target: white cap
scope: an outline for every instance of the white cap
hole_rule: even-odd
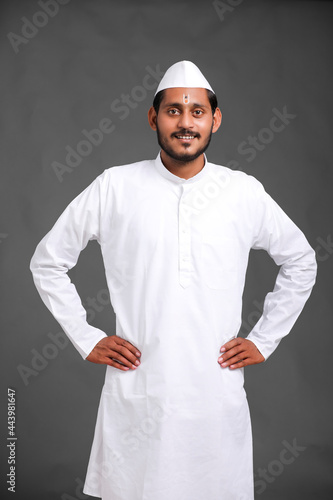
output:
[[[181,61],[172,65],[165,73],[155,93],[155,95],[160,91],[169,88],[176,88],[180,87],[187,88],[204,88],[209,90],[215,93],[206,79],[197,66],[193,63],[189,61]]]

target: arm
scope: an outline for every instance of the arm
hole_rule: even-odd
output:
[[[74,284],[69,280],[68,270],[75,266],[81,251],[85,248],[89,241],[94,239],[100,242],[101,234],[101,214],[104,209],[103,202],[107,189],[106,174],[104,172],[76,198],[70,204],[59,218],[51,230],[42,240],[37,247],[31,261],[30,267],[36,287],[43,301],[70,339],[83,358],[96,363],[104,363],[125,370],[124,364],[131,368],[135,367],[137,349],[128,342],[116,336],[108,337],[103,331],[88,324],[86,318],[86,311],[83,306]]]
[[[280,268],[273,291],[267,294],[264,304],[263,314],[246,339],[237,338],[222,346],[223,359],[219,358],[219,362],[224,366],[234,365],[233,369],[261,362],[268,358],[276,348],[283,337],[288,334],[296,321],[310,295],[315,280],[317,267],[314,250],[310,246],[302,232],[264,190],[260,182],[256,190],[255,230],[252,249],[265,249]]]

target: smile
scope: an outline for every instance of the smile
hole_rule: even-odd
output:
[[[175,137],[178,139],[187,140],[191,140],[195,138],[195,136],[185,135],[176,135]]]

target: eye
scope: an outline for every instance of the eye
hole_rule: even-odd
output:
[[[170,115],[175,115],[179,114],[179,110],[175,108],[171,108],[173,109],[169,109],[168,112]]]
[[[203,113],[203,111],[201,110],[195,110],[194,113],[195,116],[201,116]]]

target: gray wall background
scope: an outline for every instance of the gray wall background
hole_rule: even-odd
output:
[[[34,287],[28,265],[37,244],[71,200],[108,166],[155,157],[158,151],[155,135],[149,128],[146,117],[159,77],[146,75],[164,72],[174,61],[191,59],[200,67],[216,91],[224,120],[207,153],[210,161],[240,169],[260,179],[266,189],[300,227],[317,253],[319,267],[316,287],[294,329],[266,363],[246,369],[246,384],[253,423],[256,500],[327,500],[333,498],[332,471],[332,262],[332,166],[331,162],[332,102],[332,1],[262,1],[248,0],[204,1],[64,0],[50,4],[48,15],[37,1],[1,1],[0,12],[1,45],[1,208],[0,237],[1,269],[1,498],[14,498],[7,490],[7,387],[15,388],[17,401],[17,464],[16,499],[67,500],[87,498],[82,492],[105,368],[84,362],[71,344],[67,344],[59,326],[42,303]],[[89,320],[110,334],[114,333],[114,316],[105,294],[106,284],[99,249],[93,242],[86,248],[71,275],[89,312]],[[251,254],[245,293],[243,334],[247,333],[258,317],[262,299],[272,286],[277,270],[264,252]],[[81,130],[94,130],[104,117],[113,121],[114,130],[76,159],[77,165],[57,176],[54,161],[66,165],[66,145],[75,149],[85,137]],[[280,132],[266,131],[275,109],[282,112],[284,107],[293,116]],[[261,150],[255,150],[254,160],[245,150],[249,135],[259,137]],[[283,464],[284,450],[296,444],[299,448],[285,455],[295,460]],[[122,95],[130,94],[129,104],[119,110]],[[28,26],[26,19],[40,27]]]

